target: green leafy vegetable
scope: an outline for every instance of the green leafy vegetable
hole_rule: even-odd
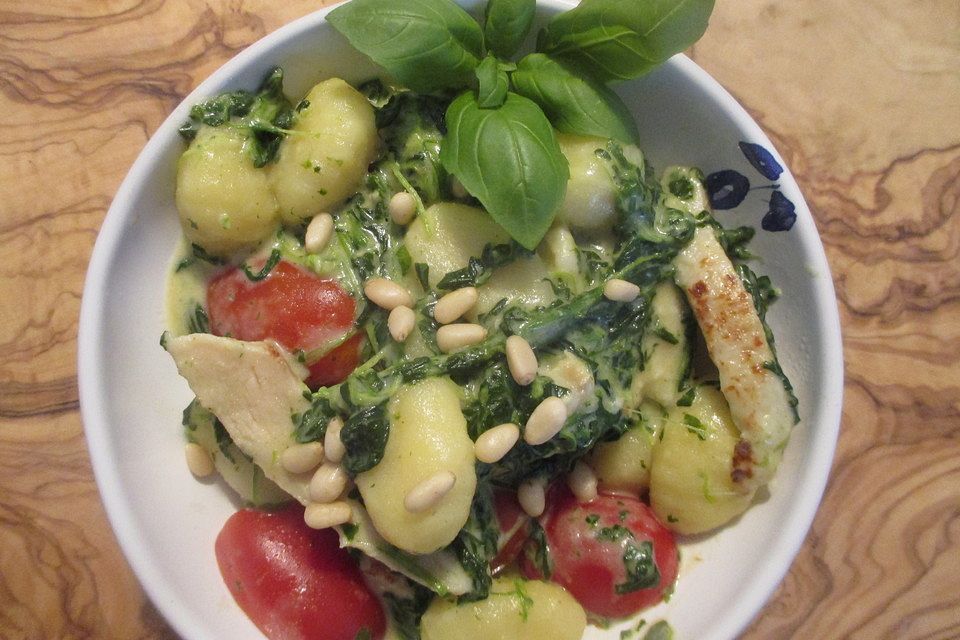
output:
[[[652,625],[644,636],[643,640],[673,640],[674,634],[672,627],[670,626],[668,622],[661,620]]]
[[[188,316],[187,326],[190,333],[210,333],[209,319],[206,311],[202,305],[198,303],[195,305],[193,313]]]
[[[567,163],[559,147],[550,124],[540,108],[533,101],[509,92],[503,105],[496,109],[482,109],[473,92],[465,92],[452,102],[447,111],[446,119],[448,134],[442,143],[440,159],[447,171],[457,176],[467,190],[480,200],[489,213],[515,240],[528,249],[534,249],[545,234],[564,195],[569,173]]]
[[[694,43],[704,34],[715,0],[652,0],[636,1],[614,0],[583,0],[577,7],[554,17],[538,37],[537,50],[572,63],[602,81],[631,79],[644,74]]]
[[[352,415],[346,422],[341,431],[341,439],[346,450],[346,454],[342,462],[343,466],[352,476],[372,468],[378,464],[382,458],[389,434],[390,425],[386,414],[385,403],[375,406],[367,407]]]
[[[553,574],[553,565],[545,532],[538,520],[534,519],[531,522],[531,528],[528,540],[524,547],[524,554],[542,576],[546,579],[550,579]]]
[[[536,0],[489,0],[485,8],[484,35],[486,45],[496,56],[507,59],[516,53],[529,32],[536,10]]]
[[[487,55],[477,68],[476,75],[479,84],[478,89],[478,103],[480,107],[486,109],[500,107],[505,101],[509,86],[509,80],[505,71],[495,57]]]
[[[433,598],[435,593],[417,583],[410,583],[409,586],[412,591],[411,597],[405,598],[390,592],[383,593],[383,597],[387,605],[388,611],[393,622],[393,629],[401,640],[420,640],[420,620]]]
[[[268,73],[256,93],[245,91],[227,92],[193,106],[187,122],[180,127],[179,132],[186,140],[192,140],[202,125],[214,127],[229,125],[246,131],[251,141],[249,149],[254,166],[260,168],[272,161],[278,152],[281,141],[293,123],[294,111],[283,92],[283,71],[278,66]]]
[[[695,416],[685,413],[683,417],[683,421],[688,431],[697,436],[699,440],[703,441],[706,440],[707,432],[706,426]]]
[[[661,576],[655,563],[653,546],[650,541],[634,542],[627,543],[622,557],[626,573],[626,581],[615,585],[615,590],[619,595],[657,586],[660,582]]]
[[[414,90],[427,93],[446,88],[457,88],[469,86],[482,54],[484,36],[479,26],[463,9],[448,0],[406,0],[402,2],[384,2],[380,0],[353,0],[336,8],[328,14],[327,20],[334,28],[346,37],[355,48],[383,67],[402,84]]]
[[[244,262],[239,265],[241,269],[250,281],[259,281],[264,280],[279,262],[281,258],[281,251],[276,248],[272,250],[270,255],[261,269],[257,272],[253,272],[248,265]]]
[[[518,64],[517,69],[510,77],[515,91],[540,105],[551,122],[558,130],[567,133],[611,138],[627,144],[638,143],[639,134],[633,116],[618,95],[604,85],[543,54],[526,55]]]
[[[480,286],[487,282],[495,269],[510,263],[521,257],[531,256],[531,252],[525,249],[515,242],[497,245],[489,244],[484,246],[480,258],[473,257],[469,259],[467,267],[447,273],[437,284],[437,289],[444,291],[449,291],[468,286]]]
[[[466,602],[484,599],[488,596],[492,581],[489,562],[496,556],[497,548],[498,530],[493,505],[493,494],[489,482],[481,480],[476,490],[468,519],[453,544],[461,564],[472,579],[472,591],[460,597],[460,602]]]

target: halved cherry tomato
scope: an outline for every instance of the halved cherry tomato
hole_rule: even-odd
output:
[[[345,335],[354,325],[355,301],[335,280],[320,277],[282,259],[262,281],[252,281],[238,268],[229,269],[216,277],[208,284],[207,299],[211,331],[216,335],[251,341],[273,339],[290,351],[302,350],[306,352],[319,348]],[[310,365],[310,374],[307,383],[312,389],[342,382],[358,364],[361,337],[358,333]]]
[[[373,640],[383,638],[386,626],[385,615],[376,597],[367,586],[359,569],[346,550],[340,548],[337,534],[333,529],[313,530],[304,523],[302,506],[295,504],[280,511],[269,512],[247,509],[235,513],[227,521],[215,543],[216,557],[225,583],[242,610],[270,640],[354,640],[362,629],[366,629]]]
[[[589,503],[579,503],[566,486],[550,492],[551,501],[541,523],[545,532],[553,567],[551,579],[565,587],[587,611],[600,616],[615,618],[628,616],[660,602],[676,580],[679,562],[677,546],[672,532],[659,521],[648,506],[636,498],[625,496],[601,495]],[[539,571],[528,558],[529,554],[523,554],[522,571],[529,578],[542,578]]]

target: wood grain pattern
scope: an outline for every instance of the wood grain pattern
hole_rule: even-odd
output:
[[[743,1],[718,3],[709,33],[692,51],[693,57],[742,101],[770,135],[796,175],[817,220],[833,270],[842,318],[847,375],[842,434],[828,490],[806,544],[775,596],[743,636],[747,638],[960,638],[960,123],[960,5],[954,0]],[[83,276],[98,229],[120,180],[152,132],[191,88],[244,46],[324,2],[247,0],[0,0],[0,420],[0,636],[7,638],[170,638],[175,637],[145,598],[116,545],[96,492],[78,413],[76,377],[76,327]]]

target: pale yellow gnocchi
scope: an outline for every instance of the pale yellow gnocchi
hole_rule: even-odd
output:
[[[557,139],[561,149],[568,162],[570,175],[564,199],[556,215],[556,220],[576,232],[587,234],[609,233],[617,219],[616,197],[617,191],[607,161],[597,155],[597,151],[606,148],[607,140],[595,137],[557,133]],[[642,164],[642,155],[637,147],[630,145],[622,147],[625,157],[632,162]]]
[[[416,554],[428,554],[451,543],[467,520],[476,486],[474,449],[461,408],[458,387],[447,378],[428,378],[418,383],[402,387],[390,400],[387,407],[390,429],[382,460],[374,467],[357,475],[356,482],[375,528],[388,542],[405,551]],[[404,503],[410,492],[432,477],[445,472],[451,472],[456,479],[452,487],[432,508],[412,513]]]
[[[669,411],[661,439],[653,449],[650,479],[650,503],[657,516],[673,530],[683,534],[695,534],[705,532],[725,524],[745,511],[752,502],[753,492],[745,494],[731,479],[731,461],[734,457],[734,449],[739,439],[739,433],[732,420],[726,401],[720,391],[713,386],[703,385],[698,387],[692,405],[688,407],[675,407]]]
[[[277,203],[264,171],[254,167],[248,148],[250,142],[245,133],[225,127],[202,127],[188,148],[180,157],[177,168],[176,203],[184,233],[188,240],[214,255],[223,256],[259,242],[272,233],[276,227],[278,215]]]
[[[586,623],[585,611],[566,590],[556,584],[537,581],[525,581],[519,578],[502,577],[494,579],[488,599],[462,604],[437,598],[422,616],[421,633],[423,640],[531,640],[578,640],[582,638]]]
[[[270,182],[277,199],[282,221],[289,225],[301,224],[319,213],[330,210],[358,190],[371,162],[376,155],[378,140],[373,109],[366,98],[342,79],[332,78],[315,85],[306,96],[307,106],[300,110],[294,125],[281,146],[278,158],[269,171]]]
[[[689,312],[680,290],[671,282],[663,282],[657,286],[651,305],[652,317],[650,329],[643,336],[644,367],[633,379],[627,402],[628,407],[635,406],[643,399],[652,400],[665,407],[674,405],[680,395],[682,386],[689,373],[690,354],[691,346],[688,339],[687,325],[689,321]]]
[[[658,441],[665,419],[665,411],[658,405],[651,402],[644,402],[638,409],[642,419],[615,441],[598,443],[588,456],[587,460],[597,476],[599,488],[604,491],[639,496],[645,492],[649,487],[653,450]]]
[[[484,210],[462,204],[445,202],[432,205],[410,225],[403,240],[413,262],[426,264],[429,268],[429,280],[431,287],[435,287],[446,274],[466,267],[470,257],[479,257],[487,244],[502,244],[510,242],[510,237]]]

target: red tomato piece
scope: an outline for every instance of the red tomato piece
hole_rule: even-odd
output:
[[[240,269],[232,268],[215,277],[208,285],[207,298],[211,331],[216,335],[251,341],[273,339],[290,351],[302,350],[308,352],[340,338],[354,326],[355,301],[336,281],[315,275],[287,261],[280,261],[262,281],[251,281]],[[340,383],[357,366],[362,338],[358,333],[311,365],[307,384],[312,388]]]
[[[656,517],[648,506],[638,499],[627,496],[602,494],[592,502],[580,504],[566,487],[549,492],[553,499],[541,521],[549,547],[553,568],[551,579],[566,588],[587,611],[599,616],[616,618],[628,616],[660,602],[676,581],[679,565],[679,556],[674,535]],[[541,578],[540,573],[524,553],[522,568],[527,578]]]
[[[383,638],[386,626],[385,615],[376,597],[367,586],[359,569],[346,550],[340,548],[337,533],[332,529],[312,530],[303,522],[303,507],[295,504],[282,510],[272,512],[244,509],[229,518],[217,538],[215,545],[216,555],[222,576],[233,597],[249,618],[271,640],[354,640],[361,629],[367,629],[373,639]]]

